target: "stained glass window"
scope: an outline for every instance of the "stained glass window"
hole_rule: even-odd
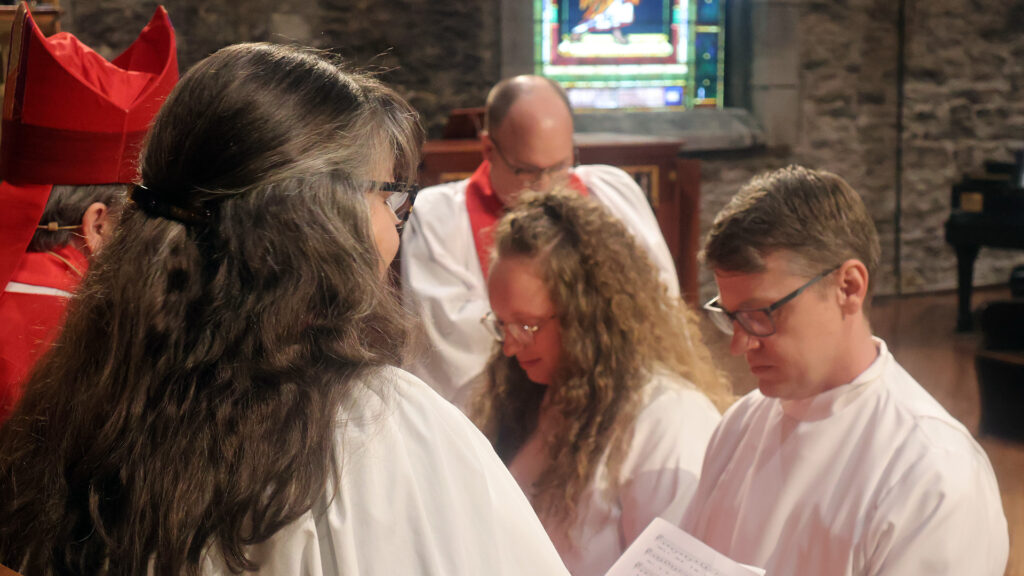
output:
[[[565,87],[575,109],[645,109],[723,107],[724,25],[725,15],[721,0],[534,0],[535,73],[557,80]]]

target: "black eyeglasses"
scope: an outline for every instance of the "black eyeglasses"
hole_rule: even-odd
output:
[[[787,303],[794,299],[808,288],[838,269],[839,265],[819,274],[792,292],[768,306],[756,309],[729,311],[722,307],[719,302],[719,296],[714,297],[703,306],[716,326],[726,334],[733,335],[733,322],[739,324],[741,328],[749,334],[756,337],[765,337],[773,335],[776,331],[773,313]]]
[[[373,189],[389,193],[385,201],[389,207],[394,212],[399,224],[396,225],[399,230],[403,228],[411,213],[415,199],[420,189],[418,185],[401,182],[386,182],[370,181],[369,184]]]
[[[554,179],[566,176],[573,169],[579,165],[578,158],[578,148],[573,148],[573,157],[571,163],[567,162],[563,162],[548,168],[544,168],[522,167],[510,162],[501,149],[496,139],[492,137],[491,140],[497,153],[501,159],[512,171],[515,177],[526,183],[535,183],[548,176]]]

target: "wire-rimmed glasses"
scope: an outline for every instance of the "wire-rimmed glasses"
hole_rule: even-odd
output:
[[[568,175],[570,171],[579,165],[578,158],[579,154],[578,149],[574,147],[573,152],[573,156],[571,162],[564,161],[556,165],[547,168],[525,167],[512,163],[503,152],[496,139],[492,137],[491,140],[498,155],[505,164],[521,182],[528,184],[533,184],[541,180],[546,176],[552,179],[564,178]]]
[[[550,316],[533,325],[519,324],[506,324],[496,317],[493,312],[489,312],[481,318],[481,322],[485,327],[496,342],[503,343],[507,335],[522,346],[528,346],[533,343],[535,334],[543,325],[547,321],[553,319],[555,315]]]

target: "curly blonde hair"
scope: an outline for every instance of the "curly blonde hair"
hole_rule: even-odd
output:
[[[497,347],[488,364],[488,381],[474,398],[471,415],[508,464],[537,428],[541,404],[561,415],[560,424],[548,439],[551,463],[534,486],[533,505],[545,522],[574,522],[577,504],[592,480],[605,452],[613,485],[639,409],[644,387],[656,370],[665,369],[689,379],[721,409],[733,400],[727,379],[716,369],[697,328],[697,318],[682,300],[669,295],[653,264],[625,226],[595,201],[565,190],[543,194],[526,194],[496,227],[494,260],[517,257],[532,259],[548,290],[560,323],[562,353],[552,387],[533,384],[514,358],[506,358]]]

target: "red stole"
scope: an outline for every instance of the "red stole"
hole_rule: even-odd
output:
[[[0,423],[5,419],[21,395],[21,384],[36,361],[48,348],[57,335],[63,323],[65,309],[68,302],[68,298],[52,295],[5,292],[0,288],[0,326],[4,327],[0,333]],[[10,281],[74,292],[81,280],[79,273],[85,273],[88,263],[85,255],[70,246],[64,246],[53,251],[68,263],[48,253],[24,253]]]
[[[492,188],[490,178],[490,163],[485,159],[469,179],[466,190],[466,205],[468,212],[475,246],[485,280],[489,274],[490,256],[494,241],[493,237],[494,227],[505,211],[505,207]],[[569,186],[584,196],[588,196],[588,191],[581,179],[573,172],[569,177]]]
[[[77,287],[87,271],[88,265],[87,257],[69,244],[53,250],[54,255],[46,252],[25,252],[17,268],[11,277],[11,281],[38,286],[54,288],[67,292],[73,292]]]

